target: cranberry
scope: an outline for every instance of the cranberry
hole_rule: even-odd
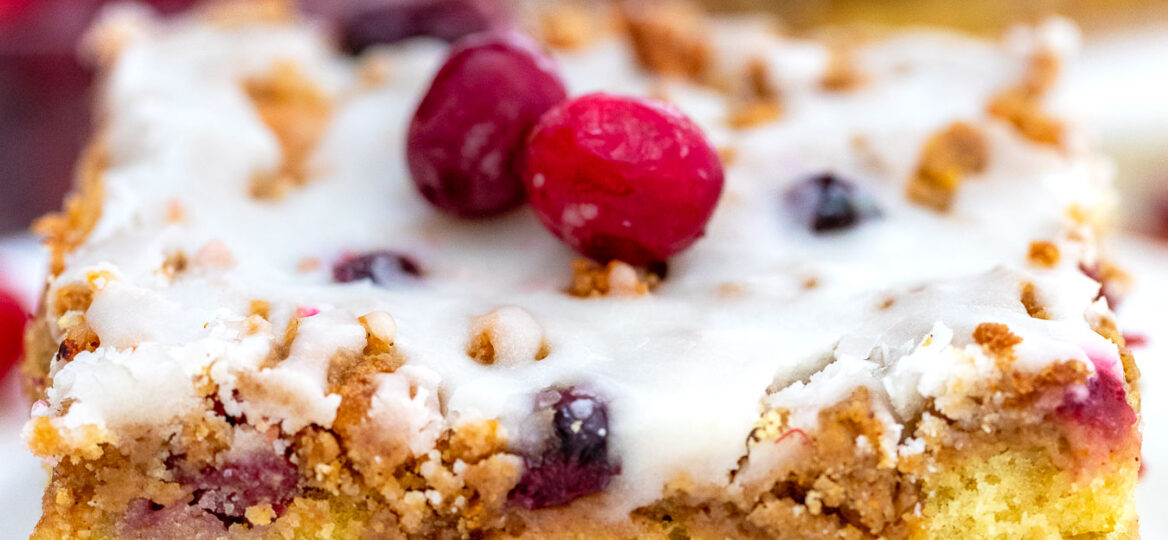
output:
[[[1089,430],[1095,438],[1111,441],[1121,440],[1128,433],[1137,420],[1136,415],[1126,398],[1126,392],[1121,381],[1113,375],[1104,371],[1099,371],[1087,384],[1087,392],[1085,396],[1068,393],[1064,398],[1063,402],[1057,409],[1058,414]]]
[[[524,190],[516,162],[529,129],[545,111],[566,98],[566,91],[551,60],[539,51],[536,44],[524,36],[511,32],[472,35],[456,43],[418,108],[409,127],[407,143],[407,159],[413,179],[423,196],[440,209],[462,217],[482,217],[500,213],[523,203]]]
[[[241,522],[247,508],[259,504],[270,504],[279,515],[292,502],[299,479],[298,467],[284,456],[272,454],[258,454],[241,461],[230,463],[218,468],[204,470],[189,482],[196,486],[195,504],[225,522]]]
[[[429,36],[450,42],[473,33],[510,26],[510,15],[502,2],[495,0],[383,0],[371,3],[367,2],[356,8],[351,7],[338,14],[342,43],[345,49],[356,54],[373,45],[396,42],[410,37]],[[336,4],[331,0],[312,7],[324,9],[335,8]]]
[[[420,266],[410,257],[389,250],[381,250],[354,256],[346,256],[336,263],[333,268],[333,278],[335,282],[344,283],[367,279],[371,280],[375,285],[386,286],[412,278],[420,277],[422,273]]]
[[[867,218],[878,216],[879,212],[874,203],[852,183],[831,173],[825,173],[804,180],[792,187],[786,194],[787,203],[801,223],[805,223],[814,232],[827,232],[848,229],[855,226]]]
[[[608,425],[607,407],[599,398],[574,390],[562,391],[554,407],[553,427],[554,438],[542,455],[525,457],[525,474],[509,495],[509,499],[531,510],[565,505],[581,497],[601,492],[606,488],[612,477],[620,472],[620,467],[609,463],[607,447]]]
[[[585,462],[606,461],[608,428],[607,407],[596,398],[568,391],[563,393],[555,408],[553,423],[555,433],[559,443],[560,452],[566,459]]]
[[[547,112],[531,131],[525,156],[523,176],[532,206],[541,222],[558,237],[579,253],[601,261],[617,259],[639,266],[666,260],[701,238],[723,187],[723,170],[717,154],[698,127],[673,106],[642,99],[594,93],[564,103]]]
[[[0,288],[0,378],[15,365],[22,354],[24,330],[28,319],[28,315],[18,300]]]

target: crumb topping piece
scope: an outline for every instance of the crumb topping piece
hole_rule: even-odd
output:
[[[711,50],[702,38],[704,19],[701,11],[690,2],[622,2],[622,18],[629,36],[633,51],[640,65],[646,69],[660,74],[685,77],[697,80],[706,78],[711,58]]]
[[[1014,347],[1022,342],[1022,338],[1012,333],[1007,325],[993,322],[986,322],[978,325],[972,335],[975,342],[996,358],[1005,361],[1011,361],[1014,357]]]
[[[661,265],[651,268],[640,268],[615,260],[603,265],[589,259],[575,259],[573,263],[573,278],[566,292],[572,296],[583,298],[602,296],[639,296],[647,294],[660,283],[664,276],[665,267]]]
[[[1054,52],[1047,50],[1039,50],[1032,56],[1030,65],[1022,81],[1015,85],[1004,90],[992,99],[986,108],[989,114],[1010,123],[1021,134],[1032,141],[1042,144],[1059,145],[1062,141],[1064,127],[1060,121],[1043,110],[1041,101],[1057,79],[1060,68],[1059,58]]]
[[[282,161],[276,170],[261,172],[252,179],[251,190],[252,196],[259,199],[279,199],[290,189],[304,185],[313,174],[309,161],[311,153],[328,122],[331,114],[332,105],[328,97],[291,62],[276,63],[272,71],[263,76],[251,78],[244,82],[244,89],[254,104],[260,117],[277,138],[282,150]]]
[[[1060,252],[1058,247],[1055,243],[1048,241],[1034,241],[1029,245],[1028,260],[1033,264],[1045,268],[1052,268],[1056,266],[1060,259]]]
[[[546,358],[550,352],[543,329],[536,319],[526,310],[515,306],[505,306],[472,319],[470,323],[471,340],[467,347],[467,354],[478,362],[487,365],[494,364],[513,366]]]
[[[955,122],[943,130],[932,135],[925,143],[917,169],[907,186],[907,195],[910,200],[939,212],[948,211],[961,181],[966,175],[980,172],[985,168],[988,158],[988,146],[981,130],[965,122]]]
[[[1039,300],[1034,283],[1025,282],[1022,286],[1021,296],[1020,299],[1028,315],[1034,318],[1047,320],[1051,318],[1049,313]]]

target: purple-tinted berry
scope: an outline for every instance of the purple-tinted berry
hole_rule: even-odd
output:
[[[555,433],[558,440],[560,455],[569,461],[588,462],[607,461],[607,451],[608,419],[606,406],[597,399],[589,395],[566,391],[556,405],[553,423]]]
[[[615,467],[605,462],[579,462],[545,459],[537,463],[527,460],[524,474],[520,482],[509,495],[510,500],[528,509],[537,509],[564,506],[581,497],[601,492],[607,487],[613,476],[619,472],[619,467]]]
[[[373,45],[393,43],[410,37],[427,36],[451,42],[473,33],[491,30],[509,28],[512,24],[511,15],[503,2],[496,0],[383,0],[364,3],[358,7],[346,6],[343,13],[333,13],[338,7],[334,0],[321,0],[312,3],[309,9],[339,18],[342,45],[349,52],[358,53]]]
[[[345,256],[333,266],[333,278],[335,282],[346,283],[366,279],[370,280],[376,285],[385,286],[420,277],[422,273],[421,267],[411,258],[402,254],[386,250],[381,250],[354,256]]]
[[[607,445],[608,429],[607,407],[600,398],[572,389],[560,392],[559,399],[553,403],[553,436],[543,454],[525,457],[525,472],[519,483],[509,495],[510,500],[529,509],[563,506],[581,497],[601,492],[607,487],[612,477],[620,472],[620,467],[609,462]]]
[[[788,205],[799,220],[816,233],[838,231],[854,227],[866,219],[879,216],[880,213],[873,201],[852,183],[831,173],[826,173],[803,180],[791,188],[786,195]]]
[[[272,454],[260,454],[242,461],[229,463],[221,467],[202,471],[192,482],[197,487],[195,504],[225,522],[242,521],[246,509],[257,504],[270,504],[279,515],[291,503],[299,480],[298,467],[284,456]]]
[[[457,42],[416,111],[410,124],[407,139],[407,160],[412,177],[421,194],[439,209],[461,217],[482,217],[498,214],[521,204],[525,197],[524,186],[519,174],[517,161],[529,129],[545,111],[566,98],[566,91],[553,62],[529,39],[512,31],[471,35]]]

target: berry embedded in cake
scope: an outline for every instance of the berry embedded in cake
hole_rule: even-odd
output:
[[[1140,462],[1138,373],[1109,307],[1125,283],[1100,238],[1115,207],[1107,162],[1084,144],[1077,128],[1044,108],[1044,97],[1074,53],[1075,30],[1060,20],[1012,32],[1002,44],[923,30],[826,43],[780,36],[752,20],[718,20],[667,2],[614,6],[528,6],[513,26],[539,30],[528,37],[484,19],[448,36],[427,23],[346,37],[352,55],[308,17],[239,3],[165,20],[140,9],[111,10],[86,41],[101,63],[100,125],[63,212],[39,221],[53,257],[41,312],[27,325],[24,373],[36,403],[24,437],[53,471],[34,538],[964,538],[1130,538],[1138,536],[1133,493]]]

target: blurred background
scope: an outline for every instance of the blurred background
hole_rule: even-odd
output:
[[[1168,513],[1162,511],[1168,492],[1168,394],[1147,391],[1155,385],[1168,383],[1168,270],[1168,81],[1168,0],[704,0],[707,8],[717,11],[763,11],[777,16],[783,29],[795,34],[820,25],[941,26],[993,37],[1012,24],[1033,22],[1054,13],[1072,18],[1084,31],[1083,47],[1079,60],[1068,68],[1066,81],[1051,103],[1088,128],[1099,148],[1114,158],[1124,201],[1123,230],[1113,243],[1119,263],[1135,275],[1136,290],[1119,310],[1121,323],[1141,345],[1135,350],[1143,371],[1146,474],[1141,487],[1143,538],[1168,540]],[[90,132],[92,71],[77,55],[79,38],[108,0],[0,0],[0,539],[26,538],[39,513],[39,494],[45,475],[17,437],[28,411],[12,368],[20,355],[22,330],[43,281],[43,256],[26,231],[32,219],[58,207],[70,186],[74,162]],[[507,17],[500,0],[299,0],[301,7],[333,25],[346,48],[357,49],[371,43],[389,42],[424,33],[450,40],[468,32],[497,24]],[[177,13],[190,8],[197,0],[144,0],[158,12]]]

